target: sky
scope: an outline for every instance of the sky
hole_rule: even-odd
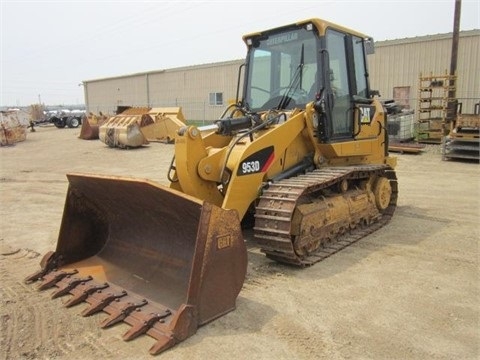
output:
[[[83,81],[149,71],[241,59],[245,57],[246,47],[241,37],[245,34],[276,27],[313,17],[324,19],[369,35],[377,41],[453,32],[455,0],[370,0],[250,1],[178,1],[101,1],[46,1],[0,0],[0,106],[20,107],[40,102],[49,105],[79,105],[84,103]],[[462,0],[460,30],[480,29],[480,0]]]

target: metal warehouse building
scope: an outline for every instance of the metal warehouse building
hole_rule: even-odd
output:
[[[229,100],[235,99],[236,95],[239,69],[244,59],[237,60],[161,70],[133,74],[107,78],[84,81],[85,102],[88,112],[113,114],[118,106],[138,106],[161,107],[180,106],[187,120],[205,121],[218,119]],[[383,99],[394,98],[412,109],[416,108],[420,75],[445,75],[450,67],[452,40],[452,33],[375,42],[375,54],[369,56],[369,67],[372,89],[378,89]],[[465,113],[473,112],[474,104],[480,101],[480,30],[460,31],[458,51],[456,94],[463,107]]]

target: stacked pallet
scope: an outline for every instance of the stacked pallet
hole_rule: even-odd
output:
[[[456,158],[465,159],[480,160],[480,114],[459,114],[451,131],[445,139],[443,155],[444,159]]]

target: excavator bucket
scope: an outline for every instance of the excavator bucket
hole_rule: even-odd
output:
[[[77,174],[68,174],[69,186],[56,251],[47,253],[41,261],[41,269],[27,278],[27,284],[39,280],[39,289],[57,288],[52,294],[53,298],[71,294],[64,304],[68,307],[83,302],[89,303],[82,313],[85,317],[101,311],[109,315],[100,323],[101,327],[107,327],[122,321],[132,326],[123,337],[127,341],[145,333],[157,340],[149,352],[156,355],[194,334],[198,327],[233,310],[246,275],[247,255],[237,211],[223,209],[150,181],[118,177]]]

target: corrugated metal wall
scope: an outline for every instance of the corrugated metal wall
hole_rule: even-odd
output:
[[[89,82],[84,82],[87,110],[98,114],[101,110],[103,113],[112,114],[116,110],[117,106],[145,106],[147,103],[147,76],[143,74],[114,78],[96,80]]]
[[[126,106],[142,106],[161,107],[180,106],[185,117],[189,120],[215,120],[221,115],[229,101],[234,100],[236,95],[239,67],[244,61],[237,60],[233,61],[172,69],[89,81],[84,82],[85,87],[87,111],[96,113],[100,112],[112,114],[119,105]],[[209,100],[209,93],[223,93],[224,105],[210,105]]]
[[[165,72],[153,74],[149,78],[149,88],[150,104],[154,106],[181,106],[184,114],[188,120],[217,120],[230,100],[234,100],[236,94],[238,71],[241,61],[226,62],[196,66],[167,70]],[[224,105],[211,105],[209,102],[209,93],[223,93]]]
[[[379,89],[383,98],[394,98],[394,87],[410,87],[410,92],[407,101],[412,109],[416,108],[418,96],[419,77],[421,73],[425,76],[432,75],[448,75],[450,70],[452,39],[452,33],[413,38],[376,42],[375,47],[375,54],[369,56],[369,69],[372,89]],[[463,113],[473,112],[474,103],[480,102],[480,29],[460,32],[457,68],[456,96],[463,105]]]
[[[113,113],[118,105],[143,106],[181,106],[187,120],[207,121],[217,119],[221,114],[230,100],[235,99],[237,86],[238,70],[243,60],[231,61],[170,69],[103,79],[84,81],[87,111],[95,112]],[[383,99],[390,99],[394,97],[394,89],[412,109],[416,109],[420,73],[442,75],[449,71],[451,58],[452,34],[441,34],[429,36],[376,42],[376,53],[369,56],[369,69],[372,89],[379,89]],[[472,112],[474,104],[480,101],[480,30],[460,31],[457,72],[457,97],[463,104],[463,113]],[[223,93],[224,106],[209,105],[209,93]]]

